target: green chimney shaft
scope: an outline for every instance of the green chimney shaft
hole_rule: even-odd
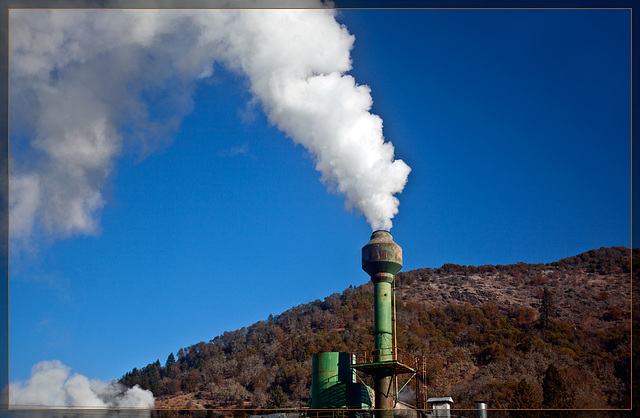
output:
[[[388,231],[380,230],[373,233],[369,242],[362,248],[362,267],[371,277],[374,287],[374,334],[375,362],[393,360],[393,334],[392,311],[393,283],[395,275],[402,267],[402,249],[393,240],[391,235]]]
[[[402,249],[393,240],[391,235],[388,231],[380,230],[373,233],[369,242],[362,249],[362,269],[369,274],[374,285],[374,362],[393,361],[393,333],[392,310],[393,282],[396,274],[402,267]],[[388,389],[391,382],[391,376],[378,374],[375,377],[376,409],[388,410],[393,408],[393,400]]]

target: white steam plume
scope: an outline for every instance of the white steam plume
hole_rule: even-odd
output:
[[[369,88],[358,84],[347,72],[351,69],[350,51],[355,38],[336,21],[334,10],[10,10],[10,119],[12,126],[10,173],[10,238],[27,238],[40,231],[60,239],[75,234],[97,234],[100,214],[105,202],[104,192],[116,158],[129,149],[139,149],[143,155],[169,143],[184,116],[192,110],[192,94],[199,81],[212,75],[216,63],[242,74],[247,79],[250,92],[260,102],[271,123],[310,151],[327,187],[346,196],[345,207],[363,213],[373,229],[390,229],[399,204],[394,195],[403,191],[410,169],[402,160],[394,160],[394,147],[383,138],[381,118],[370,113],[372,102]],[[298,7],[322,7],[318,0],[301,1]]]
[[[151,391],[141,389],[138,385],[128,388],[114,381],[107,382],[96,379],[91,379],[76,373],[70,376],[70,368],[57,360],[40,362],[32,367],[30,380],[23,382],[13,382],[9,384],[9,406],[13,409],[38,409],[51,408],[66,409],[70,408],[91,409],[131,409],[153,408],[155,400]]]

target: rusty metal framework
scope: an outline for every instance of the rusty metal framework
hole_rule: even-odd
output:
[[[426,360],[426,356],[415,356],[397,347],[393,347],[392,353],[387,355],[383,361],[374,361],[380,357],[380,353],[375,350],[364,352],[354,353],[355,359],[355,363],[351,367],[368,375],[374,376],[384,374],[393,377],[387,390],[387,396],[391,391],[391,382],[395,382],[394,386],[394,407],[398,401],[398,396],[409,383],[413,381],[416,395],[416,403],[415,408],[419,410],[423,410],[427,408]],[[399,388],[397,377],[404,374],[411,374],[411,377]]]
[[[389,371],[392,375],[412,373],[416,373],[416,357],[394,346],[390,353],[379,349],[366,352],[355,353],[355,363],[351,367],[371,375],[378,372]],[[383,359],[380,362],[375,360],[379,358]]]
[[[427,401],[428,398],[427,393],[426,356],[415,356],[416,364],[415,388],[416,400],[416,404],[415,406],[417,410],[422,411],[421,414],[426,416]]]

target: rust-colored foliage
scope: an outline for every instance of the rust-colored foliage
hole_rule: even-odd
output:
[[[453,396],[459,408],[473,408],[474,396],[484,394],[492,408],[508,408],[522,379],[535,387],[539,399],[547,365],[553,363],[572,366],[561,371],[566,375],[566,387],[575,397],[575,405],[597,408],[623,408],[629,406],[631,360],[629,307],[624,296],[629,289],[629,250],[615,248],[598,250],[545,265],[521,263],[509,266],[463,266],[448,264],[438,269],[428,268],[398,273],[397,296],[398,341],[400,348],[417,355],[427,356],[427,382],[430,390]],[[290,401],[288,406],[308,405],[312,354],[323,350],[361,352],[373,349],[373,295],[371,283],[367,283],[291,309],[242,329],[223,333],[208,342],[201,342],[178,350],[177,355],[163,366],[156,362],[127,373],[121,379],[122,384],[152,389],[160,404],[183,398],[186,406],[198,393],[200,405],[233,408],[241,401],[249,410],[265,406],[271,394],[279,385]],[[537,309],[545,311],[548,321],[540,328],[536,321]],[[542,310],[546,288],[553,296]]]

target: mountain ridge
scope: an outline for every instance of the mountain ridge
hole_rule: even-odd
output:
[[[518,383],[522,378],[531,383],[536,401],[541,403],[543,371],[552,364],[560,370],[564,379],[573,389],[574,400],[579,408],[626,407],[630,404],[631,265],[638,264],[640,250],[621,247],[603,247],[546,264],[519,263],[507,265],[464,266],[448,263],[439,268],[425,268],[397,273],[396,284],[398,346],[406,351],[427,357],[427,380],[429,396],[453,396],[457,407],[473,407],[473,400],[479,397],[487,399],[493,407],[509,408]],[[308,406],[312,354],[321,351],[361,352],[373,349],[373,288],[369,282],[309,303],[296,306],[266,320],[178,350],[177,356],[170,355],[164,365],[157,361],[139,369],[134,368],[119,380],[127,386],[139,385],[154,392],[157,408],[215,408],[245,405],[249,408],[264,407],[280,386],[288,399],[286,406]],[[556,314],[550,324],[541,325],[540,314],[546,292],[551,294]]]

